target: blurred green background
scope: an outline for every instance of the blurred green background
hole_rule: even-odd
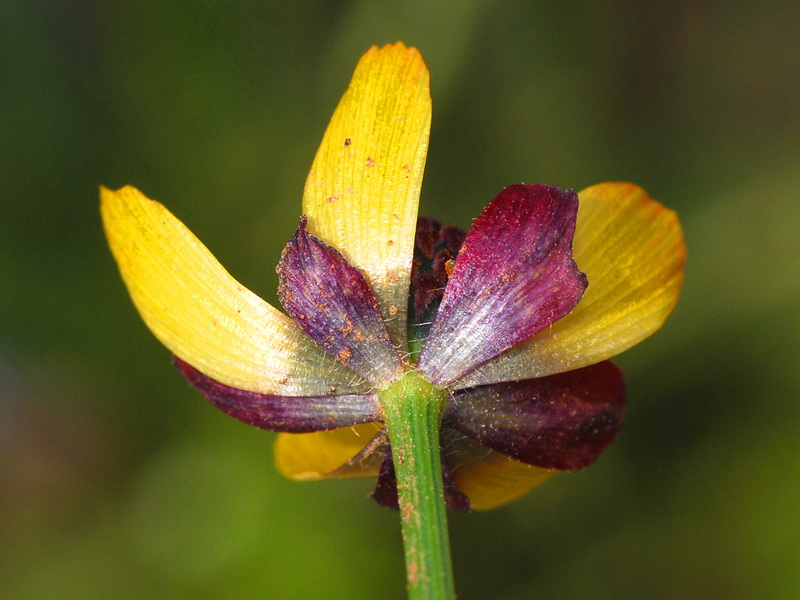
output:
[[[402,554],[397,514],[367,500],[371,480],[298,484],[279,478],[272,464],[272,437],[217,412],[183,382],[130,303],[100,230],[97,186],[132,184],[168,205],[245,285],[275,303],[277,257],[298,222],[303,181],[322,133],[360,55],[371,45],[401,40],[420,48],[432,73],[433,127],[421,211],[465,227],[493,195],[508,183],[540,182],[578,189],[605,180],[634,180],[681,214],[690,252],[682,301],[662,332],[619,359],[629,381],[630,413],[619,439],[593,468],[559,476],[518,502],[495,512],[454,516],[450,524],[459,599],[796,599],[800,593],[800,204],[800,2],[514,2],[505,0],[245,2],[155,0],[130,2],[13,0],[0,3],[0,537],[0,597],[15,599],[343,599],[404,597]]]

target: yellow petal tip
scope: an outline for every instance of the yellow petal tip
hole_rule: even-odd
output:
[[[362,271],[373,288],[393,339],[398,346],[405,346],[407,297],[420,191],[427,152],[431,113],[429,74],[419,51],[399,43],[369,49],[359,61],[349,85],[333,115],[306,181],[303,199],[303,213],[307,215],[309,232],[339,250],[350,263]]]

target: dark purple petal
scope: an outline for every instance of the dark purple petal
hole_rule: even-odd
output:
[[[398,509],[399,505],[397,485],[396,477],[391,452],[387,452],[381,465],[375,488],[371,494],[371,498],[380,505],[390,508]]]
[[[216,407],[243,422],[266,430],[293,433],[301,433],[335,429],[381,420],[376,395],[336,395],[318,396],[289,397],[268,395],[244,390],[225,385],[205,375],[184,361],[176,358],[175,363],[180,373]]]
[[[514,185],[506,188],[489,204],[472,226],[457,257],[445,293],[419,360],[418,369],[436,386],[448,385],[474,368],[549,325],[569,312],[579,301],[587,284],[585,275],[580,272],[572,258],[572,246],[578,203],[577,193],[543,185]]]
[[[382,506],[397,509],[399,505],[396,476],[390,448],[388,448],[382,463],[375,488],[371,495],[372,499]],[[455,512],[466,512],[470,510],[470,501],[455,485],[450,468],[442,457],[442,473],[445,501],[449,509]]]
[[[429,330],[440,304],[455,259],[466,235],[465,231],[453,226],[443,226],[441,222],[420,215],[417,222],[411,280],[408,315],[409,319],[409,337],[412,356],[416,358],[428,335]]]
[[[464,494],[460,490],[455,483],[448,461],[442,456],[442,474],[445,500],[449,509],[455,512],[468,512],[471,507],[469,498]]]
[[[590,465],[613,440],[623,421],[626,397],[621,370],[607,361],[586,368],[543,378],[481,386],[457,392],[450,404],[443,424],[452,427],[472,437],[487,446],[518,460],[543,468],[567,470],[579,469]]]
[[[284,249],[277,269],[280,279],[278,292],[282,305],[300,326],[321,346],[338,360],[373,384],[382,386],[393,380],[402,369],[402,362],[394,348],[374,294],[360,271],[349,264],[339,252],[307,233],[305,216],[301,221],[296,233]]]

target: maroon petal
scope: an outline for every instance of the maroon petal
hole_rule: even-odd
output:
[[[381,465],[375,488],[371,494],[371,498],[380,505],[390,508],[398,509],[399,505],[397,485],[396,477],[391,452],[387,452]]]
[[[445,500],[449,509],[455,512],[468,512],[471,507],[470,500],[457,486],[448,462],[443,455],[442,460],[442,474]]]
[[[374,294],[360,271],[349,264],[339,252],[307,233],[305,216],[301,221],[296,233],[284,249],[277,269],[280,279],[278,292],[282,305],[300,326],[321,346],[338,360],[373,384],[382,386],[393,380],[402,368],[401,360],[394,348]]]
[[[472,226],[457,257],[445,293],[419,360],[419,369],[434,385],[448,385],[466,373],[517,343],[529,337],[566,314],[578,303],[587,284],[585,275],[579,271],[572,258],[572,245],[578,202],[577,193],[543,185],[514,185],[506,188],[489,204]]]
[[[491,448],[518,460],[543,468],[567,470],[583,468],[592,463],[613,440],[623,421],[625,410],[625,390],[621,371],[608,361],[582,369],[543,378],[476,387],[458,392],[448,407],[445,423]]]
[[[440,304],[455,259],[466,235],[465,231],[453,226],[443,226],[441,222],[421,215],[417,222],[413,263],[412,268],[408,314],[409,318],[409,343],[413,358],[416,359],[428,335],[429,330]]]
[[[381,465],[375,489],[371,495],[372,499],[382,506],[397,509],[399,505],[396,476],[390,447]],[[455,512],[467,512],[471,509],[469,499],[457,488],[448,465],[442,456],[442,475],[445,501],[449,509]]]
[[[205,375],[184,361],[176,358],[175,362],[180,373],[216,407],[243,422],[266,430],[293,433],[302,433],[334,429],[378,421],[380,412],[375,395],[343,395],[294,397],[274,396],[243,390],[225,385]]]

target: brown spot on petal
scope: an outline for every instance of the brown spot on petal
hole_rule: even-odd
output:
[[[343,363],[346,364],[349,359],[352,358],[353,354],[349,348],[345,347],[340,350],[337,356],[338,360]]]
[[[397,306],[396,306],[393,305],[389,307],[388,311],[391,316],[395,316],[397,315],[399,310]]]
[[[345,338],[353,334],[354,330],[354,326],[349,316],[345,314],[343,315],[344,325],[339,328],[339,330]]]
[[[334,195],[327,198],[326,198],[325,202],[328,203],[333,202],[339,199],[338,196]]]
[[[344,146],[350,146],[351,144],[351,138],[346,138],[344,142]]]
[[[369,167],[373,167],[376,165],[375,160],[368,156],[365,165],[365,166]]]

